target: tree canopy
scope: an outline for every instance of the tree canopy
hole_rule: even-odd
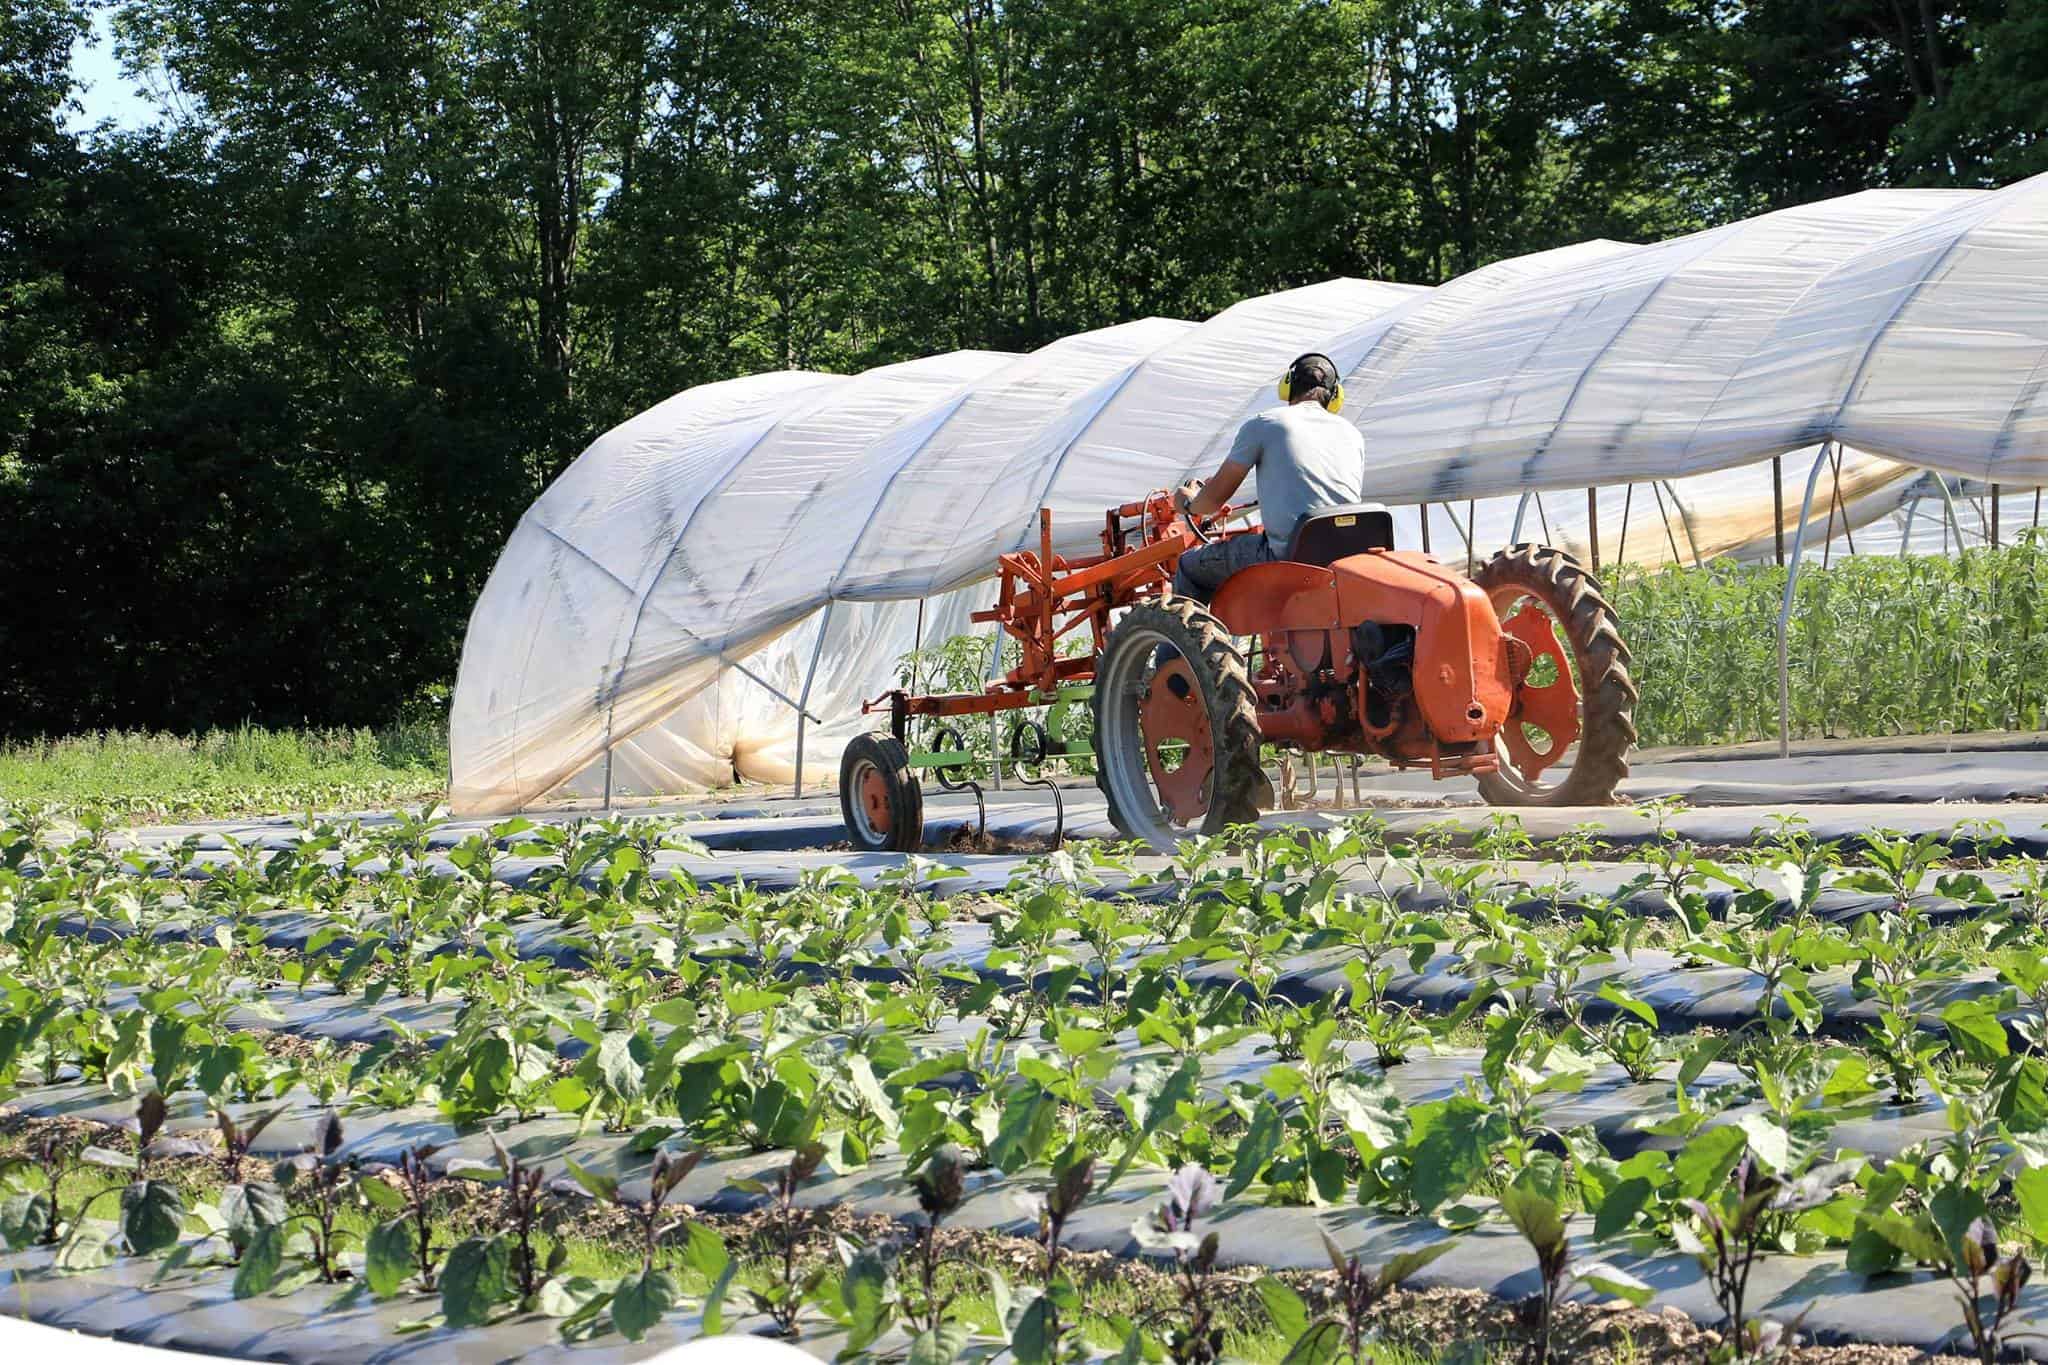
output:
[[[1200,319],[1242,297],[1343,274],[1432,284],[1496,259],[1594,236],[1647,240],[1879,184],[1991,185],[2048,168],[2048,10],[2017,0],[990,0],[129,0],[108,10],[121,58],[159,94],[150,128],[79,128],[71,54],[94,16],[75,0],[14,0],[0,18],[0,559],[11,607],[0,618],[0,727],[17,734],[106,726],[382,721],[452,680],[468,609],[513,523],[542,486],[599,431],[688,385],[774,367],[851,370],[955,347],[1031,348],[1064,334],[1151,314]]]

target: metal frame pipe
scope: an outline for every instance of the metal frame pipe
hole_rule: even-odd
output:
[[[1934,471],[1936,482],[1941,494],[1949,526],[1955,538],[1955,548],[1958,553],[1965,548],[1965,542],[1947,477],[1939,471]]]
[[[1687,536],[1687,544],[1691,552],[1695,569],[1703,567],[1703,558],[1699,551],[1690,518],[1670,480],[1662,480],[1665,492],[1669,494],[1672,506]]]
[[[1790,702],[1788,632],[1806,530],[1811,514],[1811,505],[1821,471],[1828,463],[1823,454],[1815,460],[1807,482],[1787,573],[1787,580],[1777,624],[1777,656],[1779,679],[1779,757],[1789,757],[1789,706]]]
[[[819,629],[797,707],[799,714],[797,731],[793,791],[794,797],[801,797],[803,792],[806,733],[806,723],[809,718],[808,703],[821,657],[823,647],[836,601],[828,601],[823,611]]]

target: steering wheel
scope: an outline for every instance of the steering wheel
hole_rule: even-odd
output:
[[[1213,537],[1201,525],[1190,511],[1183,509],[1181,513],[1182,519],[1188,529],[1201,544],[1207,544],[1212,543]]]

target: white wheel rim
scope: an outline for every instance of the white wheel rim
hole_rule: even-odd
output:
[[[1140,704],[1148,689],[1152,655],[1162,643],[1179,653],[1179,647],[1161,631],[1125,623],[1095,680],[1100,695],[1105,698],[1096,738],[1098,761],[1113,807],[1122,814],[1131,834],[1163,852],[1170,852],[1178,840],[1193,831],[1169,823],[1164,815],[1151,780],[1139,718]],[[1210,799],[1214,798],[1214,771],[1209,779]]]

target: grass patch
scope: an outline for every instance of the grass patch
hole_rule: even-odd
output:
[[[152,820],[233,815],[248,812],[386,805],[434,797],[445,791],[447,748],[445,724],[437,721],[405,723],[384,728],[278,730],[252,726],[188,736],[146,732],[100,732],[58,739],[38,739],[0,744],[0,801],[98,811],[121,820]]]

